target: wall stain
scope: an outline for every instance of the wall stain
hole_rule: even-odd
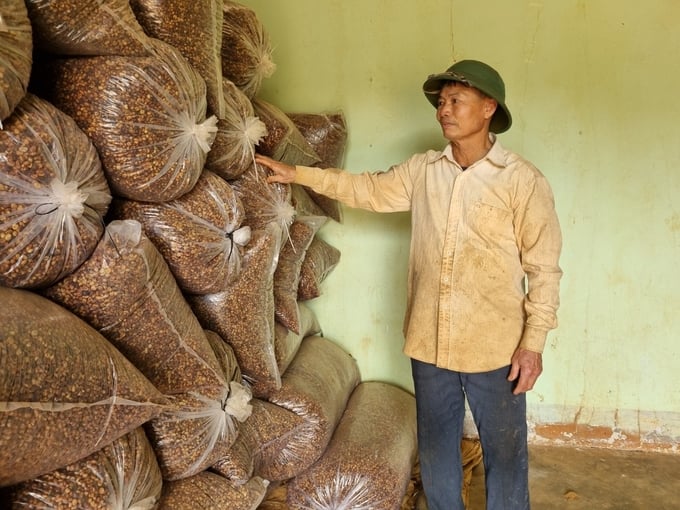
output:
[[[672,233],[676,233],[680,232],[680,214],[674,213],[673,215],[665,219],[665,222],[668,228]]]

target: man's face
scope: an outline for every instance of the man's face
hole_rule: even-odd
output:
[[[456,82],[449,82],[442,89],[440,93],[436,115],[441,126],[444,137],[448,140],[454,142],[459,142],[483,133],[487,135],[489,123],[497,105],[494,100],[485,96],[476,89]]]

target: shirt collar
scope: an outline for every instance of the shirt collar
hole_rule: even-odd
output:
[[[500,168],[503,168],[507,166],[506,157],[506,152],[497,137],[494,133],[490,133],[489,137],[493,144],[486,156],[487,159],[496,166]]]
[[[489,138],[492,143],[492,147],[486,155],[484,159],[488,159],[491,163],[500,168],[507,166],[505,155],[506,153],[497,137],[494,133],[489,133]],[[430,163],[442,158],[445,158],[452,163],[456,163],[453,155],[451,143],[447,143],[444,149],[440,152],[434,152],[430,158]]]

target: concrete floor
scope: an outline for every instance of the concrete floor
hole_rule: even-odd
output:
[[[579,448],[531,445],[530,450],[530,489],[532,510],[676,510],[680,509],[680,454],[627,451],[599,448]],[[483,467],[479,465],[474,469],[470,491],[468,510],[485,510]]]

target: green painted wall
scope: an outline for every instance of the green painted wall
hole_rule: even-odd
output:
[[[532,160],[552,182],[564,235],[562,303],[559,328],[550,335],[544,358],[545,372],[528,401],[534,422],[602,425],[652,440],[676,442],[680,435],[680,318],[680,127],[680,103],[676,98],[680,69],[680,31],[676,29],[680,6],[675,0],[652,0],[643,4],[613,0],[506,1],[421,0],[242,0],[257,13],[272,40],[277,71],[265,83],[260,95],[289,112],[344,111],[350,131],[345,166],[353,171],[384,169],[415,152],[444,145],[431,107],[419,89],[426,76],[462,58],[479,58],[497,67],[506,80],[508,104],[516,119],[512,129],[501,137],[502,142]],[[340,343],[358,359],[364,379],[382,379],[411,389],[409,362],[401,353],[406,261],[410,228],[407,214],[381,215],[344,208],[344,223],[325,225],[319,235],[341,250],[343,259],[324,284],[324,295],[311,302],[326,335]]]

